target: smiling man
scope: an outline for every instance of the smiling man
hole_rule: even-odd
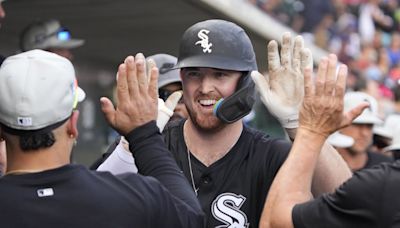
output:
[[[290,33],[283,34],[281,52],[279,56],[277,41],[271,41],[268,45],[268,59],[269,71],[266,77],[257,72],[256,58],[251,42],[244,30],[234,23],[222,20],[207,20],[195,24],[186,30],[181,40],[177,64],[174,68],[179,69],[183,87],[183,100],[189,114],[189,118],[169,123],[163,132],[165,141],[180,168],[192,187],[206,215],[206,227],[258,227],[261,214],[268,191],[276,174],[286,158],[291,146],[290,142],[280,139],[275,139],[259,131],[250,128],[243,124],[243,117],[249,113],[255,100],[256,85],[262,101],[278,118],[292,139],[295,135],[298,125],[299,108],[304,96],[304,69],[313,67],[311,52],[304,48],[302,36],[295,37],[293,46]],[[313,194],[318,195],[323,192],[330,192],[352,174],[338,153],[326,144],[322,148],[313,180]],[[337,57],[333,55],[328,58],[331,65],[336,65]],[[119,167],[124,164],[120,160],[113,164]],[[305,146],[311,142],[302,140]]]
[[[290,142],[280,139],[274,139],[267,135],[244,125],[242,118],[249,113],[256,98],[255,85],[249,73],[257,71],[256,59],[252,44],[244,30],[235,24],[224,20],[207,20],[195,24],[186,30],[181,40],[177,64],[175,68],[181,69],[184,102],[189,114],[189,119],[168,124],[164,132],[166,143],[195,192],[207,218],[207,227],[257,227],[267,193],[275,175],[286,158],[291,146]],[[290,34],[285,34],[283,38],[281,60],[279,57],[277,43],[269,48],[268,53],[270,65],[276,66],[268,73],[276,78],[270,79],[277,84],[284,83],[290,92],[292,85],[303,92],[303,84],[293,79],[302,78],[301,69],[312,64],[312,56],[299,54],[303,48],[302,37],[297,37],[294,46]],[[340,158],[339,154],[322,153],[323,158],[328,155],[329,159],[325,159],[317,173],[314,183],[320,188],[330,192],[332,184],[343,181],[341,177],[347,177],[345,162],[337,162]],[[330,173],[333,164],[345,167],[336,173]],[[303,96],[299,95],[294,99],[287,93],[279,97],[301,101]],[[277,110],[282,106],[276,105]]]

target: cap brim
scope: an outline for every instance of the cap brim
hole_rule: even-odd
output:
[[[237,71],[247,71],[258,70],[256,69],[251,69],[257,67],[252,67],[253,63],[251,62],[247,62],[240,60],[233,60],[225,57],[217,56],[209,55],[211,56],[196,56],[188,57],[184,59],[180,60],[178,60],[178,63],[171,69],[178,69],[190,67],[203,67],[210,68],[223,69]]]
[[[383,121],[377,117],[372,115],[362,115],[353,120],[354,125],[355,124],[383,124]]]
[[[330,144],[335,147],[342,148],[347,148],[351,147],[354,143],[354,139],[349,136],[344,135],[337,132],[335,132],[335,133],[329,136],[327,140],[329,144]]]
[[[85,40],[79,39],[69,39],[71,40],[64,41],[60,41],[55,43],[50,46],[53,48],[60,48],[71,49],[76,48],[82,46],[85,42]]]
[[[86,97],[86,92],[85,94],[84,90],[79,87],[78,86],[76,93],[77,91],[77,98],[78,102],[82,102]]]
[[[376,136],[377,135],[389,138],[393,138],[393,136],[390,130],[384,127],[378,126],[380,127],[375,127],[373,128],[373,132]]]

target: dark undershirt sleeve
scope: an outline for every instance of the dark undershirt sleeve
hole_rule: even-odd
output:
[[[382,208],[385,180],[385,173],[381,166],[374,169],[368,169],[355,173],[352,178],[347,181],[332,194],[326,194],[311,201],[301,204],[296,205],[292,212],[292,217],[293,223],[295,228],[312,227],[344,227],[361,227],[366,228],[371,227],[381,227],[379,223],[380,212]]]
[[[135,162],[138,168],[140,174],[154,177],[159,181],[176,197],[183,201],[195,210],[197,211],[201,211],[200,205],[196,197],[187,180],[183,174],[179,169],[171,154],[168,150],[159,131],[155,121],[152,121],[135,129],[125,136],[129,143],[129,149],[132,151],[135,158]]]

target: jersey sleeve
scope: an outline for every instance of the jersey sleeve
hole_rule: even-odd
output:
[[[181,201],[189,206],[195,211],[202,212],[200,205],[196,197],[187,180],[183,174],[179,169],[171,154],[168,150],[159,131],[155,121],[152,121],[144,125],[135,129],[127,135],[125,136],[129,143],[130,151],[132,151],[140,174],[154,177],[172,194],[177,201]]]
[[[379,218],[381,215],[383,201],[382,196],[384,192],[386,173],[383,165],[372,169],[368,169],[355,173],[352,178],[347,181],[332,194],[326,194],[314,200],[301,204],[296,205],[292,212],[292,217],[293,223],[296,228],[309,227],[350,227],[362,227],[366,228],[371,227],[381,227],[379,223]]]

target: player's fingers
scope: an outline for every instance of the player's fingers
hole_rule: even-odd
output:
[[[151,78],[150,76],[151,74],[151,70],[153,67],[157,67],[157,66],[154,60],[150,58],[150,60],[149,58],[146,62],[147,75],[148,81],[149,83]]]
[[[305,72],[303,71],[307,68],[313,69],[313,58],[311,50],[307,48],[303,48],[300,53],[301,55],[301,72]]]
[[[344,95],[346,87],[346,80],[348,72],[347,66],[343,64],[342,63],[339,67],[338,74],[336,82],[335,90],[335,94],[339,100],[340,99],[343,100]]]
[[[293,56],[292,63],[293,69],[297,72],[302,72],[301,69],[300,64],[301,66],[301,52],[304,47],[304,42],[302,36],[299,35],[295,37],[293,52]]]
[[[364,102],[360,104],[346,113],[344,114],[344,118],[341,124],[341,127],[345,127],[350,125],[354,119],[356,119],[364,110],[365,109],[369,107],[369,103],[368,102]]]
[[[305,98],[306,98],[310,97],[314,95],[314,89],[312,75],[312,68],[306,68],[304,71],[304,92]]]
[[[273,72],[278,70],[280,67],[280,62],[278,49],[278,45],[276,41],[274,40],[273,40],[268,43],[268,66],[269,72]]]
[[[335,87],[336,81],[336,75],[337,63],[337,59],[336,55],[332,54],[330,54],[328,58],[328,66],[327,73],[325,79],[325,94],[329,96],[332,95],[333,91]]]
[[[145,58],[143,54],[142,53],[138,53],[135,57],[136,61],[136,70],[137,78],[139,89],[140,92],[143,93],[147,92],[148,86],[148,81],[146,73],[146,69]]]
[[[176,91],[169,96],[165,102],[165,106],[169,109],[173,111],[181,98],[182,98],[182,94],[183,94],[181,90],[180,91]]]
[[[325,82],[325,77],[327,70],[328,63],[328,59],[325,57],[323,57],[320,62],[318,66],[317,76],[316,79],[316,89],[315,87],[316,95],[318,96],[322,96],[324,90]]]
[[[107,121],[111,126],[115,126],[115,109],[112,103],[108,98],[104,97],[102,97],[101,99],[100,97],[101,109]]]
[[[289,32],[285,32],[282,37],[281,56],[281,63],[284,68],[289,68],[291,65],[291,58],[292,40],[291,35]]]
[[[126,64],[124,63],[119,65],[118,71],[117,76],[118,74],[117,87],[117,97],[119,104],[121,104],[125,103],[129,99],[130,95],[128,84],[127,75]]]
[[[150,72],[150,80],[148,86],[148,94],[154,99],[158,99],[158,80],[159,72],[157,67],[153,66]]]

